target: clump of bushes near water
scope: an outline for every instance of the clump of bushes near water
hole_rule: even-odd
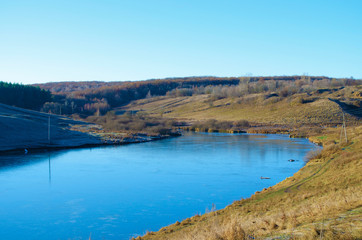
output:
[[[177,133],[172,128],[177,125],[177,122],[171,119],[166,119],[151,117],[144,113],[135,113],[135,114],[127,112],[127,113],[120,115],[115,114],[113,111],[109,111],[106,115],[102,116],[89,116],[86,121],[97,124],[101,125],[105,131],[120,132],[138,133],[142,133],[154,135],[172,135]]]

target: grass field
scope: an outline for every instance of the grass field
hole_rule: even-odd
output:
[[[265,94],[252,94],[239,98],[233,98],[213,99],[212,96],[206,94],[187,97],[158,97],[134,101],[121,109],[128,111],[138,111],[147,113],[154,116],[161,116],[165,118],[173,118],[187,120],[191,121],[211,119],[232,121],[243,120],[260,124],[296,126],[309,124],[316,125],[335,125],[342,122],[342,108],[335,102],[329,99],[335,94],[327,94],[316,97],[311,97],[304,93],[284,98],[275,97],[269,97]],[[347,122],[353,123],[361,122],[356,117],[346,113]]]

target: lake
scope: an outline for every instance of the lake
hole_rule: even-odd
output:
[[[0,156],[0,233],[1,239],[35,239],[39,240],[66,239],[89,239],[90,234],[95,239],[126,239],[150,231],[156,231],[162,227],[198,214],[202,214],[214,204],[218,210],[239,199],[249,197],[255,192],[276,184],[298,171],[305,163],[303,159],[307,152],[316,147],[305,139],[291,139],[284,135],[242,134],[198,133],[186,133],[180,137],[138,144],[34,153],[30,152],[26,155]],[[260,179],[261,175],[272,179]],[[294,158],[296,162],[288,162]]]

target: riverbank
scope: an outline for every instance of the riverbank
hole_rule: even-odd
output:
[[[285,134],[292,138],[308,138],[308,135],[315,135],[322,132],[321,127],[316,126],[312,126],[297,128],[292,126],[286,127],[287,126],[269,125],[265,125],[259,124],[252,126],[247,127],[240,129],[226,129],[204,128],[200,128],[192,126],[188,125],[189,126],[182,126],[178,128],[185,131],[200,132],[206,132],[213,133],[211,132],[229,133],[233,134],[234,133],[238,133],[261,134]],[[318,140],[314,142],[319,145],[321,144]]]
[[[347,129],[348,143],[340,139],[340,129],[332,128],[323,129],[321,133],[308,136],[314,142],[320,142],[324,147],[322,151],[310,152],[308,156],[309,162],[297,173],[274,186],[257,192],[248,199],[238,200],[224,209],[201,215],[197,215],[161,229],[157,232],[150,232],[137,239],[281,239],[360,239],[362,235],[362,224],[360,220],[362,213],[362,174],[362,126],[355,126]]]
[[[82,121],[78,121],[58,115],[48,114],[30,110],[23,109],[2,104],[0,104],[0,153],[19,152],[23,153],[30,150],[55,149],[77,148],[86,147],[91,147],[107,145],[120,145],[124,144],[137,143],[159,140],[179,135],[177,132],[165,135],[157,134],[128,133],[122,132],[105,132],[100,125],[92,124]]]

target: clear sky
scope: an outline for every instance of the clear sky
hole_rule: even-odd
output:
[[[30,83],[62,81],[80,81],[99,80],[108,81],[141,80],[155,78],[197,76],[293,75],[302,74],[362,78],[362,0],[267,0],[263,1],[221,0],[80,0],[0,0],[0,81]]]

